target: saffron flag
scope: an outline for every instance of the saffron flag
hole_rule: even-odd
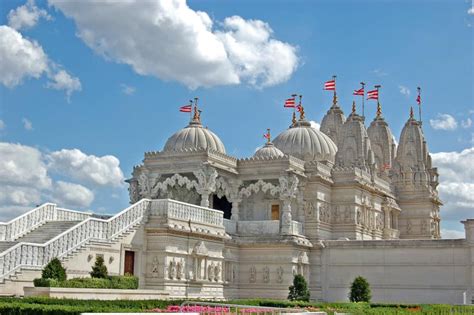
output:
[[[297,105],[296,108],[297,111],[300,112],[302,107],[301,105]]]
[[[324,86],[324,90],[335,90],[336,88],[336,84],[335,80],[332,80],[325,82]]]
[[[179,109],[180,112],[191,112],[192,110],[192,106],[190,105],[184,105],[186,106],[181,106]]]
[[[263,135],[263,137],[269,140],[270,139],[270,135],[271,134],[267,133]]]
[[[364,94],[364,88],[360,88],[362,89],[354,90],[353,95],[358,95],[363,96]]]
[[[416,100],[419,106],[420,104],[421,106],[421,97],[419,94],[416,99]]]
[[[367,99],[373,99],[378,100],[379,94],[378,90],[372,90],[367,92],[367,97],[368,95]]]
[[[295,108],[295,98],[290,98],[286,100],[284,106],[286,108]]]

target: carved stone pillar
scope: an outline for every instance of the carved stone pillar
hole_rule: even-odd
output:
[[[198,184],[197,191],[201,196],[201,201],[200,205],[204,207],[209,207],[209,198],[210,194],[216,190],[216,179],[218,175],[217,171],[212,167],[206,163],[198,170],[193,173],[198,180]]]
[[[230,187],[231,185],[229,200],[232,204],[231,215],[231,220],[236,221],[240,220],[239,219],[239,208],[241,201],[242,203],[242,199],[240,196],[240,191],[239,189],[243,181],[239,180],[231,180],[230,183]]]
[[[292,221],[291,204],[291,200],[296,197],[297,190],[299,181],[296,175],[288,175],[279,177],[280,189],[280,198],[283,202],[282,214],[280,218],[280,234],[285,235],[292,234]]]
[[[232,202],[231,216],[231,220],[235,221],[239,221],[239,208],[240,202],[243,200],[239,199],[233,199]]]

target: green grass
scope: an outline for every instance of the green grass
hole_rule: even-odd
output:
[[[59,299],[34,297],[36,298],[0,298],[0,315],[78,315],[84,312],[143,312],[156,308],[165,309],[170,305],[179,305],[184,301],[180,300],[141,300],[137,301],[123,300],[109,300],[105,301],[93,300]],[[305,308],[312,310],[321,310],[333,315],[335,311],[350,313],[354,315],[372,314],[401,315],[408,314],[439,315],[474,314],[474,306],[460,306],[442,305],[434,304],[430,305],[416,304],[387,304],[375,303],[371,304],[365,303],[335,303],[295,302],[261,299],[248,299],[246,300],[236,300],[224,302],[228,304],[240,304],[254,306]]]

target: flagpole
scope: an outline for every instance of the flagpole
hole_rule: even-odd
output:
[[[192,109],[193,105],[193,100],[191,100],[193,99],[189,100],[191,109],[190,112],[190,121],[192,121],[192,111],[193,113]]]
[[[293,107],[294,114],[296,114],[296,98],[297,94],[293,94],[291,95],[295,102],[295,105]]]
[[[376,85],[374,86],[377,90],[377,109],[376,116],[378,117],[382,114],[381,107],[379,99],[380,99],[379,88],[382,86],[380,85]]]
[[[362,99],[362,115],[365,119],[364,103],[365,93],[365,84],[364,82],[360,82],[360,83],[362,87],[363,92]]]
[[[334,75],[333,74],[334,86],[334,91],[333,100],[337,99],[336,98],[336,77],[338,76]]]
[[[419,87],[417,87],[418,95],[419,103],[418,101],[419,109],[419,117],[420,125],[422,125],[421,107],[421,88]]]

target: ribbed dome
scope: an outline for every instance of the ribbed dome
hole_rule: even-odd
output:
[[[288,129],[284,131],[275,138],[273,142],[276,147],[286,154],[288,154],[307,161],[321,161],[328,160],[334,162],[335,157],[337,150],[336,144],[325,134],[311,126],[310,122],[305,120],[301,120],[296,122]]]
[[[268,159],[282,157],[285,155],[282,151],[275,147],[273,143],[270,142],[265,144],[266,145],[258,149],[254,155],[255,158],[259,158]]]
[[[163,151],[167,152],[172,151],[201,150],[213,150],[222,153],[226,153],[224,145],[218,136],[208,129],[203,127],[199,121],[192,120],[188,126],[178,131],[168,139],[164,147]]]

